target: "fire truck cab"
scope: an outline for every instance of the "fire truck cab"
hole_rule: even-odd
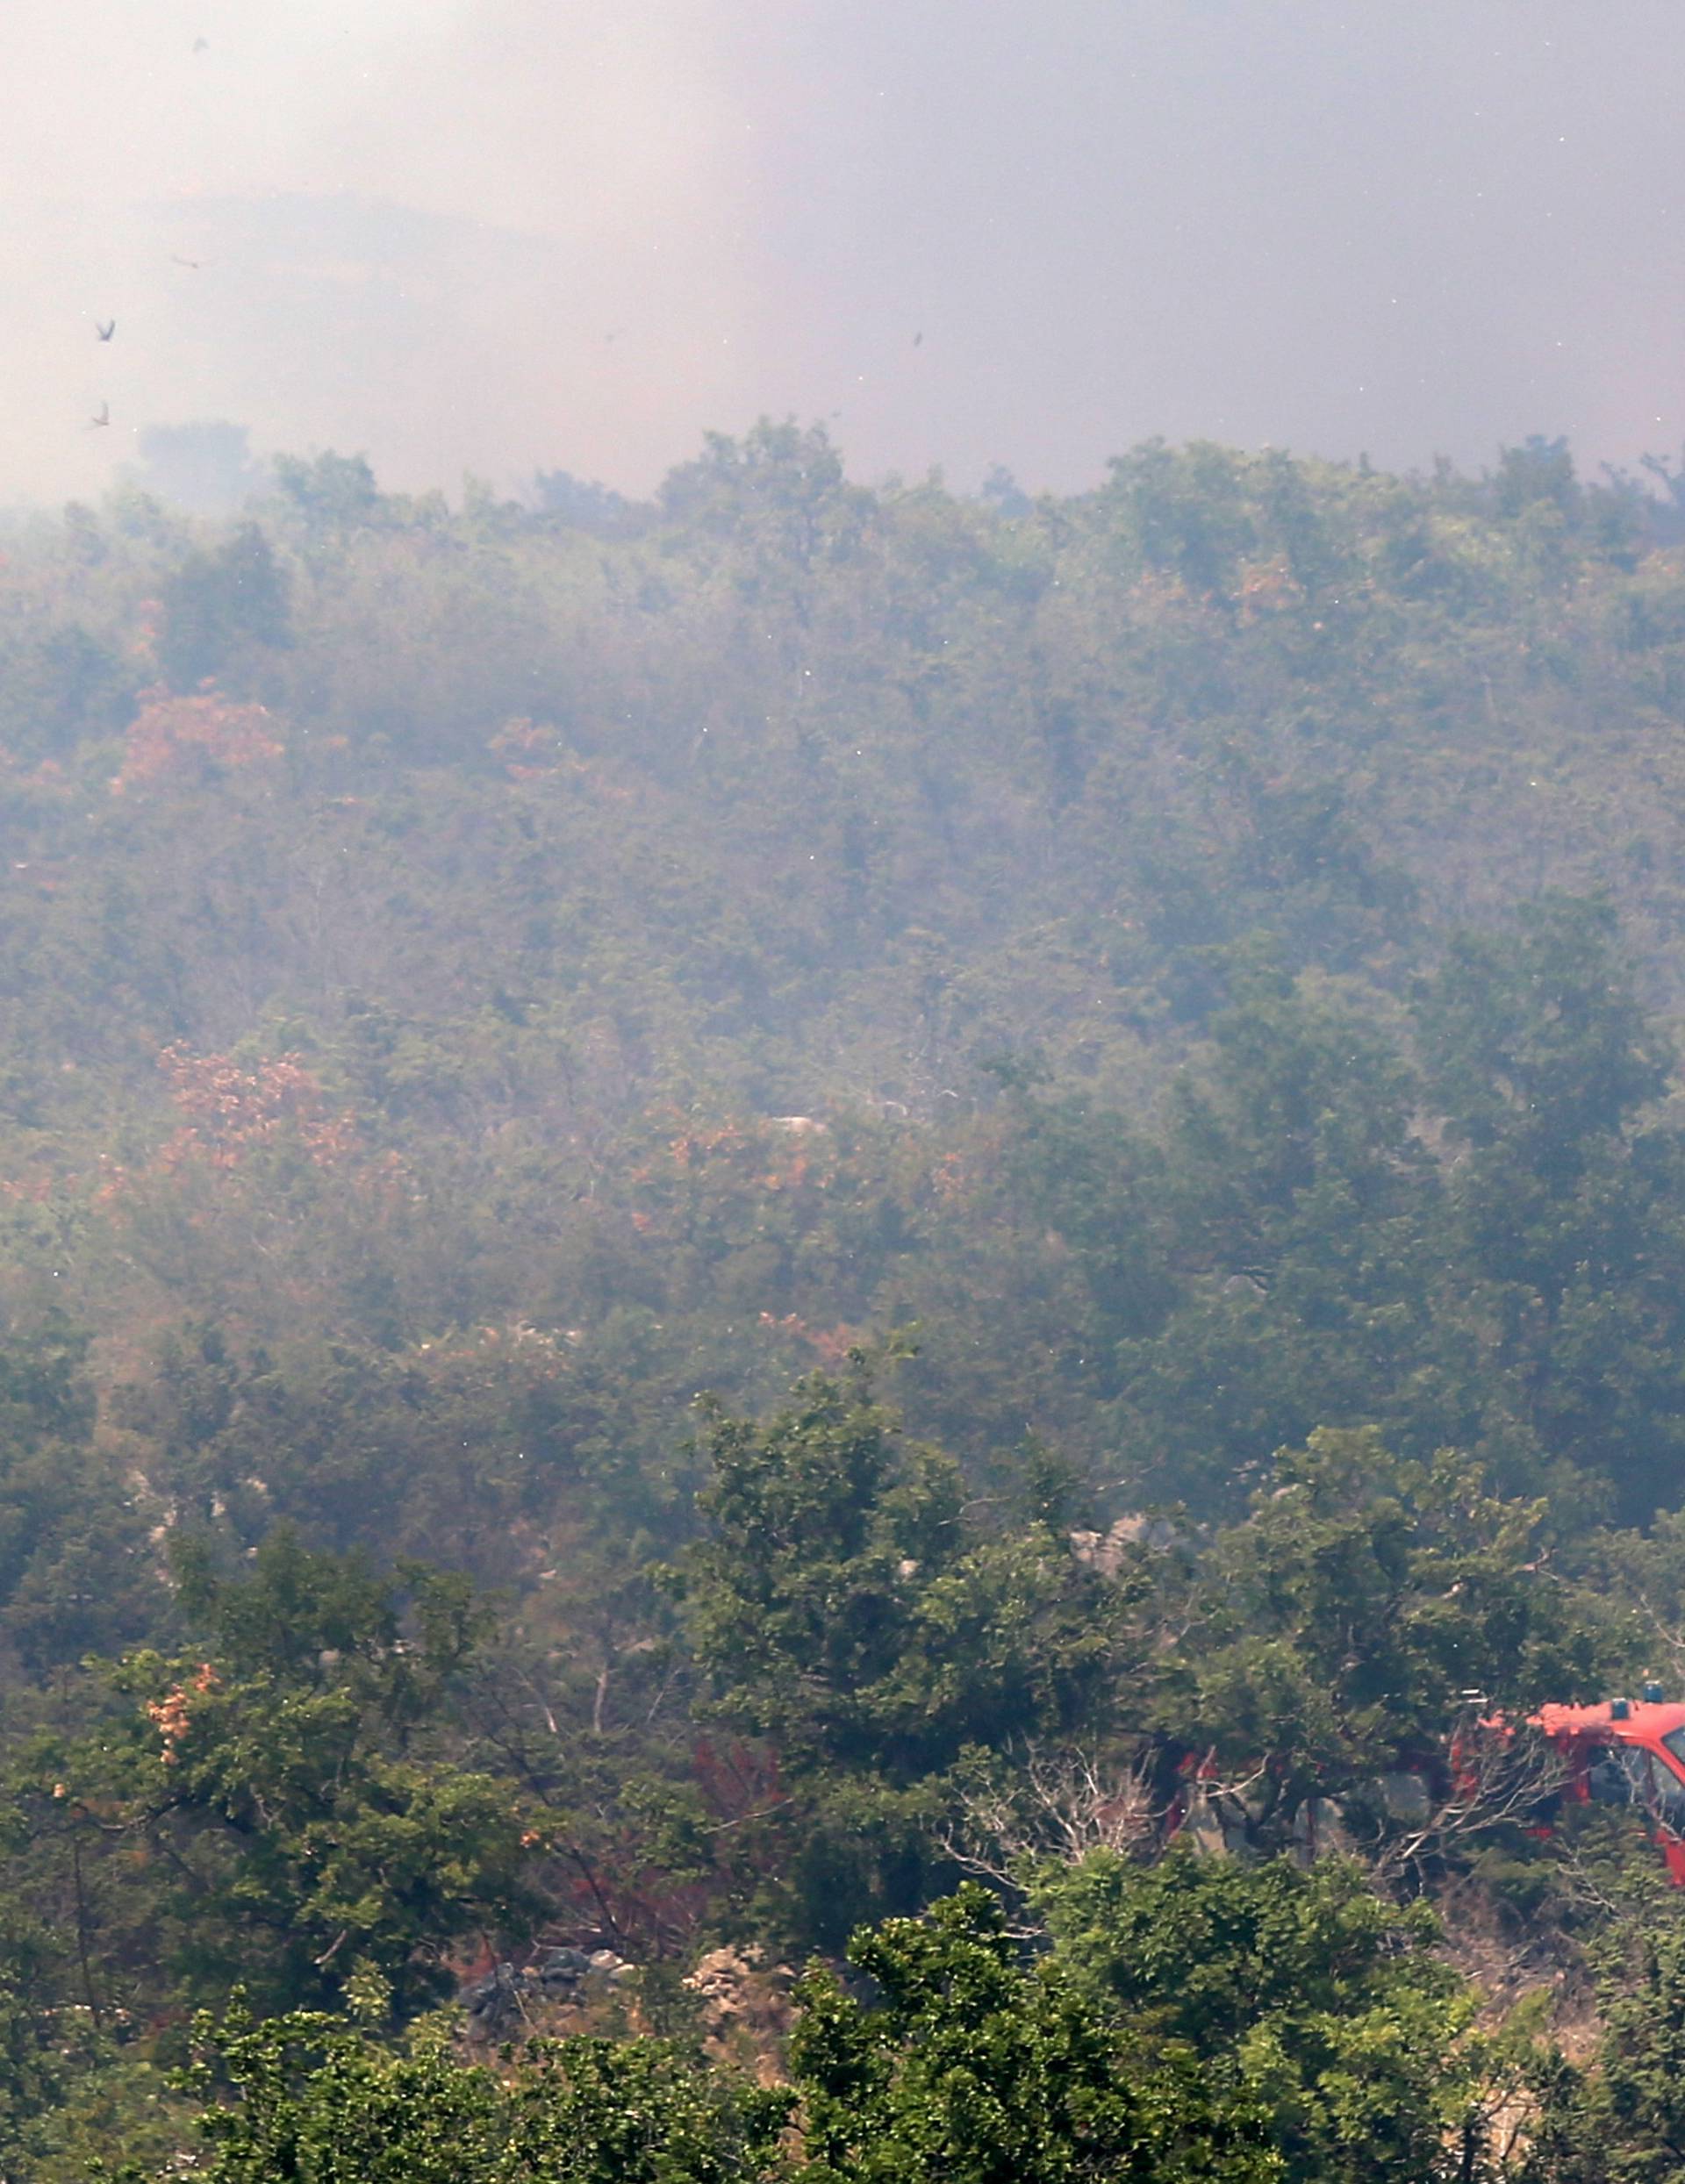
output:
[[[1561,1794],[1571,1801],[1634,1804],[1646,1814],[1674,1886],[1685,1887],[1685,1703],[1663,1701],[1647,1695],[1638,1701],[1619,1698],[1584,1706],[1546,1704],[1531,1720],[1564,1760],[1568,1772]]]

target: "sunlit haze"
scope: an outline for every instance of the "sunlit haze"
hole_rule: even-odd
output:
[[[737,432],[761,412],[825,419],[862,475],[943,466],[962,485],[1003,461],[1032,486],[1079,486],[1118,448],[1156,433],[1423,465],[1438,453],[1476,466],[1527,433],[1569,433],[1583,466],[1678,445],[1685,297],[1669,273],[1685,201],[1675,88],[1685,70],[1685,15],[1674,1],[1430,0],[1389,11],[1318,0],[1071,0],[1033,12],[1000,0],[10,0],[0,18],[4,81],[0,494],[52,498],[99,488],[150,426],[224,418],[247,428],[257,449],[362,448],[394,485],[455,484],[470,470],[506,486],[549,466],[642,491],[712,428]]]

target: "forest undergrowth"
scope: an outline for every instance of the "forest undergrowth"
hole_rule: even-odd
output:
[[[226,525],[190,520],[135,491],[4,526],[0,614],[0,2167],[47,2184],[100,2173],[330,2180],[1347,2180],[1665,2178],[1685,2160],[1685,1918],[1638,1809],[1569,1808],[1524,1728],[1474,1780],[1446,1762],[1467,1722],[1660,1685],[1685,1700],[1685,1119],[1674,1030],[1685,995],[1685,494],[1579,480],[1559,442],[1529,441],[1479,479],[1148,444],[1072,498],[851,481],[822,432],[768,423],[678,469],[648,505],[550,484],[529,502],[388,495],[356,458],[281,461],[271,495]]]

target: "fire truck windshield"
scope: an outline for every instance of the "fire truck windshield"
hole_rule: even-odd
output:
[[[1666,1734],[1660,1740],[1671,1757],[1675,1769],[1685,1778],[1685,1726]]]

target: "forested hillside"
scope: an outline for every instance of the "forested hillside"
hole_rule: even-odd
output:
[[[553,475],[524,503],[391,496],[356,458],[282,461],[272,498],[218,527],[131,493],[0,535],[0,2168],[52,2184],[111,2165],[257,2179],[1350,2179],[1663,2177],[1679,2173],[1685,1923],[1635,1812],[1536,1816],[1549,1768],[1524,1736],[1488,1768],[1441,1779],[1459,1722],[1685,1677],[1685,1121],[1670,1025],[1685,1004],[1685,483],[1578,480],[1560,443],[1530,441],[1478,479],[1146,445],[1074,499],[851,482],[822,433],[767,424],[707,448],[643,505]]]

